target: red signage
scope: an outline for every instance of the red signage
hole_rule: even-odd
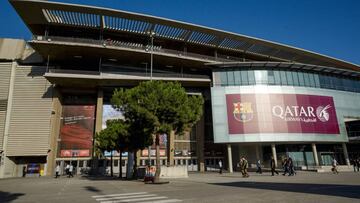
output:
[[[60,130],[60,140],[59,153],[60,157],[82,157],[89,156],[92,148],[92,142],[94,131],[95,109],[95,105],[64,105],[63,107],[61,127]]]
[[[308,133],[331,134],[339,134],[339,128],[334,103],[332,97],[311,95],[289,94],[228,94],[226,97],[229,134],[273,133]]]

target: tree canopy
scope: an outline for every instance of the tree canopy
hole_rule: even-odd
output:
[[[177,134],[181,134],[186,130],[196,123],[200,118],[203,112],[202,108],[204,101],[202,97],[193,95],[191,96],[187,95],[185,90],[180,83],[176,82],[150,81],[139,83],[139,85],[131,89],[124,89],[122,88],[115,90],[111,101],[114,107],[124,113],[125,118],[132,118],[135,111],[136,112],[141,112],[145,115],[152,117],[155,128],[155,133],[168,133],[173,129]]]
[[[142,82],[136,87],[129,89],[120,88],[115,90],[112,97],[111,102],[114,108],[124,113],[124,116],[126,120],[130,125],[129,131],[131,135],[132,143],[131,147],[134,149],[142,149],[152,143],[152,135],[156,134],[156,175],[155,180],[159,181],[160,171],[159,136],[159,134],[165,133],[169,134],[172,130],[177,134],[182,134],[193,126],[200,118],[203,112],[203,105],[204,101],[201,96],[187,95],[185,89],[177,82],[149,81],[145,82]]]

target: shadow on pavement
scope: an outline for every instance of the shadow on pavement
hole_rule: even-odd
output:
[[[96,187],[90,186],[85,186],[84,188],[88,191],[93,192],[97,192],[98,193],[102,191],[102,190],[97,189]]]
[[[360,185],[347,185],[325,184],[315,184],[293,183],[282,183],[260,182],[231,182],[229,183],[211,183],[209,184],[224,186],[239,187],[253,189],[276,190],[276,191],[295,192],[300,193],[317,194],[322,195],[335,196],[360,199]]]
[[[82,176],[79,178],[93,181],[141,181],[142,183],[143,179],[127,179],[123,177],[124,178],[120,178],[117,176],[112,177],[110,176],[102,176],[98,175],[100,176]]]
[[[12,202],[12,201],[17,199],[21,196],[26,195],[23,193],[12,193],[4,192],[0,191],[0,202],[3,203],[7,203]]]

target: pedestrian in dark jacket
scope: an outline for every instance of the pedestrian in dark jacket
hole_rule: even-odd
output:
[[[270,163],[272,176],[274,176],[274,172],[275,173],[278,175],[279,175],[278,171],[276,171],[275,167],[276,169],[275,161],[274,157],[271,157],[271,159]]]
[[[295,175],[295,173],[293,161],[291,157],[289,158],[288,159],[288,164],[289,176],[291,176]]]
[[[285,158],[282,163],[282,165],[284,172],[282,175],[285,176],[287,172],[288,174],[289,172],[289,163],[288,158]]]

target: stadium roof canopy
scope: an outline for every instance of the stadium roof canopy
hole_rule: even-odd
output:
[[[338,68],[357,72],[360,71],[359,65],[309,51],[269,41],[216,29],[153,16],[111,9],[90,6],[70,4],[37,0],[9,0],[28,27],[34,35],[44,35],[48,26],[63,28],[64,27],[87,29],[92,31],[97,30],[102,33],[111,32],[125,33],[129,35],[148,36],[150,31],[156,32],[156,37],[169,42],[173,41],[200,46],[204,48],[227,50],[257,56],[269,61],[277,61],[306,64]]]

